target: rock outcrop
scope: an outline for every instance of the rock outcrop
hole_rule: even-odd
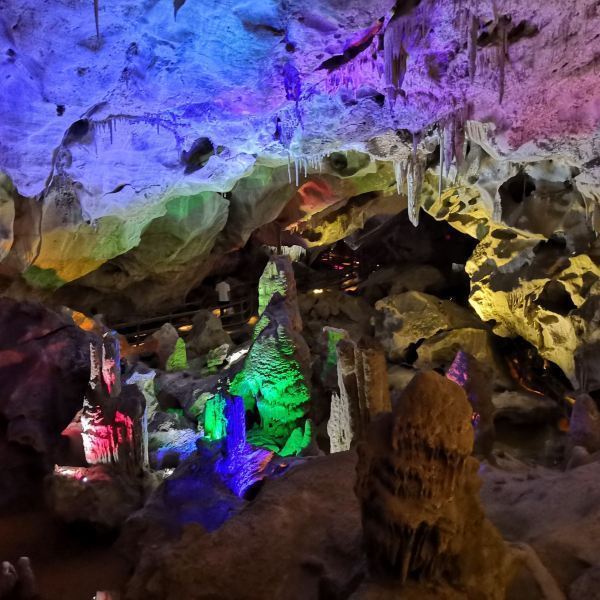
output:
[[[0,450],[3,456],[0,472],[0,504],[18,494],[20,486],[37,470],[42,472],[52,467],[61,439],[60,434],[81,408],[89,374],[89,348],[95,337],[77,327],[65,317],[36,303],[20,302],[0,297],[0,386],[2,393],[0,400]]]
[[[459,329],[468,328],[483,329],[484,325],[468,310],[448,300],[442,300],[430,295],[419,292],[408,292],[387,297],[376,303],[376,309],[382,314],[382,327],[376,334],[383,345],[390,360],[396,361],[404,358],[409,347],[423,340],[428,339],[439,333]]]

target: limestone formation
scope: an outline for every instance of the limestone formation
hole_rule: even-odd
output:
[[[208,310],[201,310],[196,313],[193,320],[192,329],[186,341],[186,347],[190,356],[204,356],[209,352],[225,344],[228,349],[234,346],[230,336],[223,328],[220,319]]]
[[[580,393],[576,398],[570,418],[568,436],[570,449],[580,446],[586,449],[590,453],[594,453],[600,450],[600,411],[596,402],[592,397],[584,393]]]
[[[288,302],[276,292],[259,320],[260,332],[254,341],[245,359],[243,368],[233,379],[229,388],[230,394],[243,397],[246,409],[252,410],[255,406],[260,418],[259,426],[248,432],[249,442],[281,452],[291,437],[298,438],[299,446],[286,448],[287,453],[297,454],[310,442],[310,423],[307,419],[310,399],[310,354],[308,346],[298,331],[297,314],[290,311]]]
[[[535,346],[543,357],[556,363],[575,384],[577,370],[592,378],[595,370],[587,365],[585,345],[594,343],[596,329],[594,317],[599,289],[596,283],[600,278],[600,269],[593,259],[582,252],[586,245],[567,243],[564,236],[549,234],[547,238],[539,232],[498,224],[492,217],[492,210],[477,193],[462,187],[448,188],[440,198],[431,199],[427,204],[427,209],[436,219],[444,219],[458,229],[480,241],[465,268],[472,282],[469,302],[484,321],[493,321],[493,330],[496,334],[507,337],[519,335]],[[577,356],[581,364],[575,364]]]
[[[383,351],[374,340],[364,339],[357,343],[347,339],[341,339],[337,344],[337,359],[339,394],[332,395],[331,412],[327,428],[330,441],[330,449],[331,453],[347,450],[363,436],[370,421],[380,414],[392,410],[388,386],[386,361]]]
[[[90,378],[85,396],[81,418],[83,442],[87,464],[92,465],[102,464],[117,465],[124,472],[136,474],[143,468],[146,453],[145,449],[146,435],[144,429],[145,398],[137,385],[133,384],[121,387],[121,377],[118,352],[119,346],[117,338],[108,332],[103,337],[101,344],[90,344]]]
[[[2,391],[0,398],[0,504],[15,499],[27,484],[33,472],[46,472],[52,468],[61,440],[60,434],[80,409],[89,376],[89,344],[96,339],[93,335],[83,331],[61,315],[36,303],[15,301],[7,298],[0,298],[0,387]]]
[[[148,339],[144,341],[144,348],[155,353],[158,358],[158,364],[161,369],[165,369],[168,361],[175,351],[178,340],[180,339],[177,330],[169,323],[165,323],[161,328],[154,332]]]
[[[308,419],[310,396],[310,349],[301,334],[302,322],[298,306],[295,280],[292,266],[288,256],[275,256],[270,259],[259,282],[259,311],[260,317],[253,334],[254,340],[246,356],[242,370],[233,378],[229,387],[229,395],[242,397],[247,410],[257,410],[260,424],[248,433],[249,442],[285,455],[297,454],[309,445],[312,437],[312,425]]]
[[[495,372],[501,373],[502,366],[494,349],[492,335],[484,329],[471,327],[465,328],[453,329],[449,331],[443,331],[423,341],[417,349],[418,358],[414,365],[419,369],[446,368],[452,363],[457,352],[463,351],[475,357],[478,361],[491,366]]]
[[[462,387],[465,391],[473,412],[471,418],[475,433],[474,452],[490,459],[494,440],[494,406],[492,400],[494,385],[494,380],[492,369],[485,363],[478,360],[473,356],[461,350],[456,355],[452,363],[446,371],[446,377]]]
[[[188,365],[185,341],[178,337],[176,341],[172,352],[167,359],[165,365],[165,370],[168,372],[181,371],[187,369]]]
[[[53,475],[47,479],[47,501],[54,514],[66,523],[87,523],[101,530],[110,530],[118,528],[130,514],[139,508],[143,501],[143,489],[140,480],[109,465],[96,465],[88,468],[76,467],[56,467]]]
[[[276,293],[277,293],[284,299],[286,310],[291,328],[295,331],[302,331],[302,319],[299,311],[295,279],[292,264],[288,256],[272,256],[267,264],[259,281],[258,288],[258,314],[262,315]],[[257,331],[260,331],[260,322]]]
[[[498,533],[485,518],[478,496],[479,481],[477,474],[478,462],[470,456],[473,446],[472,411],[464,391],[457,385],[434,372],[423,372],[416,376],[402,394],[392,413],[374,421],[365,439],[358,446],[359,459],[357,470],[356,493],[361,503],[364,543],[372,577],[383,575],[396,579],[400,585],[410,581],[427,581],[434,585],[449,586],[462,591],[469,597],[503,598],[506,582],[505,564],[506,550]]]
[[[386,297],[376,303],[376,309],[382,313],[382,328],[378,333],[378,337],[383,345],[390,360],[400,360],[405,357],[407,351],[410,346],[441,332],[457,329],[468,328],[483,328],[482,323],[470,312],[464,308],[448,300],[441,300],[433,296],[419,292],[407,292],[402,294]]]

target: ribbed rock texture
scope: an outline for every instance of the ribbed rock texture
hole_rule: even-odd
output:
[[[383,350],[374,340],[362,339],[357,343],[347,339],[341,339],[337,344],[337,362],[339,394],[334,393],[332,397],[330,416],[327,426],[327,430],[330,440],[330,452],[348,451],[364,434],[371,420],[381,414],[391,410],[391,401],[388,387],[386,359]]]
[[[260,422],[248,435],[249,442],[275,451],[283,455],[297,454],[309,444],[312,438],[312,425],[308,419],[310,399],[310,349],[301,334],[302,322],[298,306],[294,274],[288,257],[279,256],[269,261],[259,283],[259,309],[262,313],[254,331],[254,340],[244,361],[243,369],[233,379],[229,388],[230,394],[242,397],[247,410],[256,411]]]
[[[501,537],[485,517],[478,496],[480,482],[477,474],[478,462],[470,456],[473,446],[472,411],[465,393],[459,386],[434,372],[419,373],[405,389],[393,411],[373,423],[366,438],[358,447],[356,494],[361,502],[364,543],[372,577],[382,576],[396,578],[401,585],[409,581],[427,581],[442,588],[455,586],[469,597],[504,598],[506,579],[506,551]]]

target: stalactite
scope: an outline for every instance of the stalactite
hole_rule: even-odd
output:
[[[438,195],[440,199],[442,194],[443,188],[443,177],[444,157],[445,153],[444,144],[444,129],[442,126],[438,126],[439,146],[439,172],[438,191]]]
[[[469,71],[470,82],[473,83],[476,72],[477,45],[478,25],[478,18],[472,13],[469,24],[468,41]]]
[[[450,168],[454,160],[454,142],[455,120],[453,114],[450,118],[446,119],[443,127],[444,149],[444,159],[445,175],[448,176]]]
[[[505,88],[505,72],[508,49],[507,41],[509,17],[501,16],[498,23],[499,36],[497,53],[498,51],[499,92],[499,103],[501,104],[503,100]]]
[[[403,192],[406,180],[407,170],[408,161],[404,160],[396,160],[393,164],[394,168],[394,172],[397,190],[397,192],[400,196]]]
[[[297,158],[295,157],[294,157],[295,177],[295,184],[297,188],[299,185],[299,162]]]
[[[99,0],[94,0],[94,13],[96,32],[97,39],[98,45],[100,42],[99,19]]]
[[[408,211],[409,220],[414,226],[418,226],[420,206],[420,196],[423,178],[423,168],[419,159],[418,158],[411,157],[407,170],[407,189]]]

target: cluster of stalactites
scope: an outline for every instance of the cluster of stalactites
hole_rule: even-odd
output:
[[[300,178],[303,171],[305,179],[308,175],[309,169],[316,171],[322,172],[324,158],[328,155],[325,152],[309,155],[301,155],[299,156],[288,154],[288,178],[291,185],[292,181],[292,162],[294,166],[294,181],[297,188],[299,186]]]
[[[422,161],[415,151],[413,154],[406,159],[394,162],[394,172],[398,194],[403,194],[405,188],[408,204],[408,214],[410,222],[415,226],[419,224],[420,196],[424,177],[425,169]]]
[[[458,171],[464,159],[465,123],[468,110],[464,108],[454,112],[437,124],[437,139],[439,150],[439,192],[440,198],[443,191],[444,179],[448,177],[451,166],[454,162]],[[420,197],[426,169],[424,161],[419,155],[417,149],[419,134],[413,134],[413,146],[412,153],[406,158],[394,161],[394,172],[398,194],[406,194],[407,198],[409,220],[414,226],[418,226],[421,203]]]

